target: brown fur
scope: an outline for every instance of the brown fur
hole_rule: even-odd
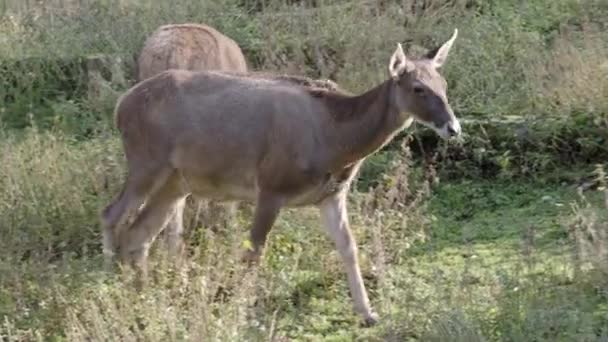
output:
[[[247,66],[245,58],[240,48],[235,41],[209,26],[200,24],[176,24],[161,26],[147,38],[139,55],[137,63],[137,82],[142,81],[161,72],[169,69],[202,70],[247,71]]]
[[[399,45],[389,64],[389,79],[360,95],[348,94],[332,82],[287,75],[210,71],[167,70],[132,87],[117,103],[116,122],[120,132],[128,164],[129,174],[122,193],[103,211],[104,251],[111,255],[118,250],[122,261],[137,265],[144,273],[149,246],[174,217],[181,217],[184,197],[192,195],[218,200],[255,202],[255,210],[250,236],[253,248],[245,252],[244,259],[255,263],[260,257],[269,232],[282,207],[318,206],[326,229],[343,259],[355,308],[369,324],[375,322],[358,265],[356,243],[349,229],[345,198],[352,181],[364,159],[386,144],[414,119],[432,127],[444,138],[460,134],[460,127],[447,101],[444,80],[435,69],[443,64],[456,33],[431,60],[409,61]],[[124,225],[125,218],[142,207],[132,225]]]
[[[336,92],[345,94],[349,94],[345,89],[340,88],[338,84],[331,80],[327,79],[313,79],[305,76],[299,75],[282,74],[260,71],[251,71],[247,72],[223,72],[227,75],[240,76],[277,81],[284,81],[294,85],[303,87],[314,96],[321,96],[329,92]]]
[[[163,71],[171,69],[202,70],[217,70],[237,72],[247,72],[247,66],[242,52],[236,42],[209,26],[200,24],[177,24],[161,26],[147,39],[139,56],[136,68],[137,82],[142,81]],[[236,210],[236,204],[221,204],[209,201],[209,209],[216,213]],[[178,218],[174,217],[169,220],[167,231],[183,230],[182,223],[178,222]],[[170,227],[178,227],[174,229]]]

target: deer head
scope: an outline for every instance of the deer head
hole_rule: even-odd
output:
[[[440,136],[445,139],[458,136],[461,131],[460,124],[448,102],[447,95],[447,83],[437,70],[445,63],[451,47],[459,31],[455,29],[451,38],[440,47],[431,51],[422,59],[412,60],[405,56],[402,46],[398,43],[397,48],[390,60],[389,67],[389,73],[394,85],[394,90],[392,94],[392,100],[403,120],[407,122],[414,120],[432,129]]]

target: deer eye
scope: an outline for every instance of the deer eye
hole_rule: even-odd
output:
[[[420,95],[424,94],[424,88],[420,86],[414,86],[413,90],[416,95]]]

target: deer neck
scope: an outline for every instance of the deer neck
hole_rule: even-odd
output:
[[[399,114],[393,103],[393,93],[395,89],[393,82],[390,79],[361,95],[338,99],[331,110],[333,117],[333,124],[329,126],[329,134],[334,153],[332,167],[336,169],[342,168],[363,159],[388,143],[393,137],[406,123],[404,116]]]

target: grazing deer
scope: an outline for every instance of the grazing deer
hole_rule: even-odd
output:
[[[200,24],[173,24],[161,26],[147,38],[139,55],[137,63],[137,82],[142,81],[159,73],[171,69],[198,70],[212,70],[246,72],[247,68],[246,60],[238,44],[230,38],[211,27]]]
[[[413,60],[406,57],[400,44],[390,59],[388,80],[361,95],[354,96],[341,91],[334,84],[288,76],[262,77],[223,72],[170,70],[148,79],[130,89],[118,102],[115,115],[128,163],[128,176],[122,192],[103,212],[104,253],[110,259],[117,251],[122,262],[133,265],[145,275],[149,247],[166,225],[172,215],[181,218],[184,198],[190,194],[218,200],[243,200],[255,202],[254,218],[250,232],[251,249],[244,251],[243,260],[256,263],[260,258],[269,232],[281,208],[313,205],[319,208],[323,224],[342,257],[355,309],[369,325],[378,320],[370,305],[358,263],[356,243],[350,230],[345,199],[351,183],[364,159],[388,143],[397,133],[415,120],[429,127],[444,139],[458,136],[462,130],[446,98],[446,81],[436,70],[443,65],[457,34],[457,29],[448,41],[421,59]],[[125,228],[126,218],[141,207],[133,223]],[[175,234],[169,250],[180,248],[179,234]]]

